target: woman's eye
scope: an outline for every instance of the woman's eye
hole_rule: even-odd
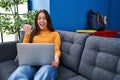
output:
[[[37,19],[40,20],[40,18]]]
[[[36,20],[42,20],[40,19],[45,20],[46,20],[46,18],[42,17],[44,18],[39,18]]]
[[[43,19],[46,20],[46,18]]]

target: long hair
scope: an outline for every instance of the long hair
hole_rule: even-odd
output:
[[[38,19],[39,13],[44,13],[47,20],[47,27],[49,31],[54,31],[54,30],[50,16],[48,12],[46,11],[48,10],[43,10],[45,9],[41,10],[40,10],[36,13],[34,21],[35,24],[33,25],[35,26],[32,32],[31,31],[30,39],[30,43],[32,43],[33,39],[33,38],[37,33],[41,31],[40,27],[39,26],[37,21]]]

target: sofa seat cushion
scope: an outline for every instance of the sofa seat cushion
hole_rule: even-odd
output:
[[[80,75],[76,75],[78,76],[74,76],[72,77],[65,80],[89,80],[84,77]]]
[[[112,38],[99,37],[95,36],[92,36],[88,38],[86,42],[85,47],[83,51],[83,53],[80,64],[79,69],[79,71],[78,72],[87,78],[91,80],[120,80],[120,50],[119,52],[120,48],[120,39]]]
[[[73,76],[76,76],[77,74],[77,73],[70,69],[62,65],[60,65],[58,69],[58,75],[57,80],[65,80]]]
[[[0,63],[0,80],[7,80],[8,78],[14,70],[18,67],[18,63],[11,60],[12,61],[7,61]]]

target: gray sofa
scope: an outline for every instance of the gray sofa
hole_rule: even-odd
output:
[[[62,41],[61,45],[61,49],[62,55],[60,60],[59,73],[57,79],[58,80],[120,80],[120,39],[116,38],[109,38],[93,36],[89,36],[86,34],[78,33],[74,32],[62,31],[58,31],[60,35]],[[14,70],[18,67],[18,63],[14,61],[14,59],[17,53],[16,47],[16,43],[19,43],[17,42],[9,42],[5,43],[1,43],[0,46],[0,80],[7,80],[7,79]]]

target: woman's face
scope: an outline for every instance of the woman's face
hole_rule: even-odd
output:
[[[46,28],[47,26],[47,20],[45,15],[42,11],[40,14],[39,12],[37,23],[38,21],[38,24],[41,30]]]

